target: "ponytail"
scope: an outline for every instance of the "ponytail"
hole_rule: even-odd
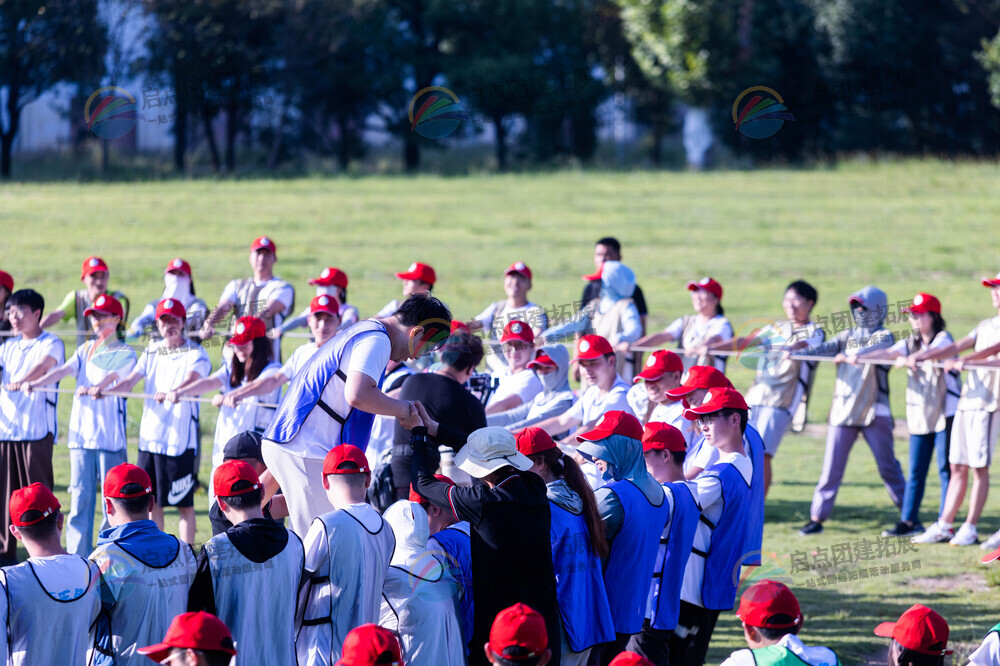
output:
[[[564,455],[557,447],[540,452],[531,458],[540,459],[556,477],[565,480],[570,489],[579,495],[583,503],[583,516],[589,535],[592,552],[600,558],[608,557],[609,549],[605,535],[605,526],[598,510],[595,495],[578,464],[571,457]]]

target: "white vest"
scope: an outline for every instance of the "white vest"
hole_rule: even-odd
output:
[[[217,615],[230,629],[238,652],[235,662],[236,666],[248,666],[260,664],[295,664],[295,623],[298,594],[304,570],[304,551],[301,540],[292,532],[288,530],[289,538],[284,550],[263,563],[254,562],[240,553],[224,532],[215,536],[205,544],[212,579]]]
[[[462,594],[462,587],[441,565],[430,551],[425,551],[410,568],[393,565],[389,567],[383,590],[383,598],[379,624],[394,631],[401,637],[404,660],[407,666],[423,666],[462,665],[465,661],[465,645],[459,620],[459,604]]]
[[[11,655],[9,665],[14,666],[83,666],[88,663],[88,651],[94,643],[96,621],[101,608],[100,591],[100,574],[96,565],[80,558],[87,566],[88,574],[86,580],[76,581],[76,588],[72,596],[62,599],[52,595],[40,582],[30,560],[3,570],[2,577],[8,600],[7,628]],[[73,555],[64,555],[63,558],[79,558]]]
[[[149,663],[148,657],[136,653],[137,648],[155,644],[161,641],[174,617],[187,611],[189,591],[197,569],[196,557],[191,546],[175,538],[177,549],[175,556],[166,566],[156,567],[146,563],[140,553],[131,553],[116,542],[100,545],[89,558],[103,571],[103,583],[109,598],[115,600],[110,612],[111,647],[115,665],[144,666]]]

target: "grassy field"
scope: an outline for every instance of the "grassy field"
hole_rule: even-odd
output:
[[[420,260],[434,265],[440,279],[435,291],[459,317],[468,318],[502,296],[501,272],[516,259],[527,262],[535,275],[532,299],[547,308],[579,299],[582,274],[592,271],[592,242],[603,235],[616,235],[624,244],[624,261],[636,271],[649,303],[651,327],[662,327],[691,308],[684,282],[710,274],[724,284],[726,313],[739,332],[781,315],[780,300],[786,283],[804,277],[821,291],[816,315],[844,312],[848,293],[873,282],[895,303],[923,290],[941,297],[950,330],[959,338],[991,314],[989,298],[978,279],[1000,271],[997,165],[933,162],[851,164],[829,170],[704,173],[599,174],[582,172],[461,178],[404,177],[118,184],[7,185],[0,189],[0,268],[13,274],[18,285],[37,288],[52,306],[78,285],[79,265],[88,254],[101,254],[111,266],[111,286],[131,296],[134,314],[162,291],[161,267],[178,254],[192,263],[198,294],[214,304],[227,280],[248,274],[247,251],[251,238],[268,233],[278,245],[277,274],[296,285],[300,310],[312,293],[305,281],[326,265],[338,265],[350,275],[349,299],[367,316],[400,293],[392,273]],[[804,640],[833,646],[846,664],[877,660],[887,641],[872,636],[871,628],[921,600],[951,621],[953,639],[967,652],[999,618],[1000,591],[989,569],[976,563],[981,551],[937,546],[824,569],[824,586],[806,587],[817,571],[799,571],[791,559],[810,561],[874,537],[897,519],[866,449],[853,455],[832,521],[822,536],[806,540],[798,536],[822,462],[823,428],[810,428],[806,434],[788,437],[775,462],[776,481],[768,501],[763,574],[782,575],[796,587],[806,614]],[[734,614],[723,615],[709,659],[716,664],[743,641]],[[810,410],[811,423],[824,423],[833,381],[832,367],[821,368]],[[59,447],[55,466],[58,491],[67,509],[68,453]],[[891,372],[893,414],[902,419],[905,374]],[[928,524],[936,513],[938,484],[931,473],[922,518]],[[906,562],[911,570],[861,579],[859,570]],[[1000,526],[996,500],[989,500],[981,528],[984,536]],[[200,540],[210,536],[205,492],[198,495]],[[216,410],[206,406],[202,419],[206,443],[211,442]],[[740,389],[749,385],[752,373],[736,364],[730,375]],[[129,404],[132,456],[141,406]],[[61,429],[67,423],[70,400],[60,401]],[[905,466],[907,443],[900,437],[896,453]],[[827,585],[825,576],[842,572],[848,580]],[[302,340],[286,339],[285,356]],[[168,514],[168,527],[176,530],[176,514]],[[220,350],[209,349],[217,368]]]

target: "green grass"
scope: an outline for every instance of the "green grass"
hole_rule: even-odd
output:
[[[0,187],[0,268],[13,274],[19,285],[39,289],[52,305],[77,286],[80,261],[92,252],[102,255],[112,267],[111,286],[130,295],[135,311],[162,292],[161,268],[177,254],[192,262],[198,293],[212,303],[228,279],[248,274],[247,251],[251,238],[267,233],[278,243],[277,274],[295,283],[300,310],[312,292],[305,281],[325,265],[338,265],[350,274],[350,300],[367,316],[398,295],[400,286],[391,274],[417,260],[434,264],[440,281],[434,292],[467,319],[502,296],[500,273],[514,260],[527,261],[535,275],[532,299],[546,307],[579,299],[582,274],[591,272],[592,241],[605,234],[618,236],[648,298],[651,328],[662,327],[691,308],[684,282],[710,273],[725,286],[725,310],[738,332],[781,315],[780,300],[786,283],[804,277],[821,291],[816,315],[844,311],[847,294],[871,282],[883,288],[892,303],[924,290],[941,297],[950,330],[959,338],[991,313],[988,295],[977,280],[999,271],[997,165],[916,162],[852,164],[828,170],[697,173],[610,174],[574,172],[457,178],[401,177],[113,184],[16,184]],[[970,647],[999,619],[997,576],[976,563],[980,550],[933,546],[884,562],[921,560],[921,570],[809,589],[802,586],[813,574],[791,574],[806,614],[804,639],[833,646],[846,663],[860,663],[879,654],[887,642],[872,635],[873,626],[920,600],[937,609],[951,622],[953,640]],[[809,500],[822,463],[822,431],[811,436],[788,436],[775,463],[776,483],[768,500],[764,548],[768,565],[791,571],[791,553],[874,537],[897,519],[864,442],[852,458],[832,521],[820,538],[802,540],[794,530],[808,518]],[[709,660],[716,663],[743,642],[733,613],[722,616]],[[813,424],[825,421],[832,385],[832,368],[821,368],[809,414]],[[68,454],[59,447],[55,465],[59,495],[68,508]],[[904,373],[890,373],[894,415],[903,418]],[[938,487],[932,472],[924,504],[924,522],[934,520]],[[198,495],[199,540],[209,537],[206,494]],[[999,526],[995,500],[989,502],[981,528],[987,534]],[[206,446],[214,433],[214,409],[206,406],[202,422]],[[752,372],[737,366],[729,373],[739,388],[747,388]],[[140,404],[129,404],[132,461]],[[60,401],[62,443],[71,401]],[[907,445],[901,438],[896,451],[905,468]],[[287,339],[284,356],[303,341]],[[176,529],[176,514],[168,513],[168,529]],[[220,350],[209,349],[216,366]],[[207,479],[207,455],[201,473]]]

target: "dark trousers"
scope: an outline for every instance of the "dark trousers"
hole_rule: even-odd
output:
[[[674,634],[673,630],[662,630],[651,627],[650,622],[646,620],[640,633],[633,635],[628,644],[626,649],[646,658],[656,666],[670,666],[670,643]]]
[[[669,642],[669,653],[676,663],[688,666],[702,666],[705,661],[710,640],[718,619],[720,611],[707,609],[681,600],[678,623]]]
[[[9,502],[12,492],[38,481],[50,489],[54,488],[54,478],[52,461],[54,438],[51,433],[39,440],[35,441],[0,441],[0,513],[2,513],[2,536],[0,536],[0,565],[14,564],[17,560],[17,540],[10,532]]]
[[[616,633],[616,638],[613,642],[604,644],[600,646],[601,650],[599,665],[606,666],[619,654],[625,650],[632,636],[631,634],[622,634]]]

